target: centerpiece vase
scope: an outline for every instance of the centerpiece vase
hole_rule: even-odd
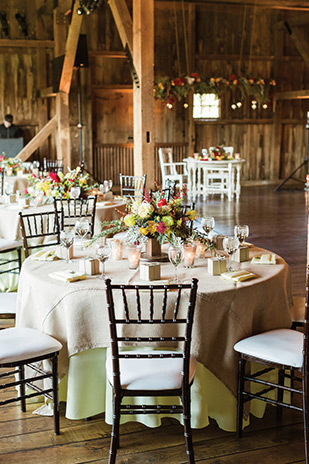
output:
[[[154,238],[148,238],[146,245],[145,256],[147,258],[160,257],[161,255],[161,246],[159,242]]]

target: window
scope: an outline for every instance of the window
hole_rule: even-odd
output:
[[[193,118],[198,119],[216,119],[220,118],[220,100],[218,96],[212,93],[207,93],[203,94],[193,94]]]

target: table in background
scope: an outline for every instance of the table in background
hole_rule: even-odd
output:
[[[221,161],[209,161],[197,160],[193,158],[187,158],[183,160],[187,163],[188,179],[188,196],[195,201],[197,196],[202,195],[204,200],[206,199],[209,194],[220,194],[222,199],[226,194],[230,202],[235,196],[238,201],[240,195],[241,189],[240,181],[241,167],[245,160],[242,159]]]
[[[215,418],[221,428],[228,430],[235,430],[237,375],[237,356],[232,347],[236,342],[251,335],[267,330],[290,327],[291,321],[289,310],[291,302],[291,286],[289,268],[283,258],[277,257],[277,264],[260,266],[243,263],[239,266],[259,275],[255,279],[237,284],[207,273],[206,260],[198,260],[194,268],[190,269],[179,268],[179,278],[188,282],[195,276],[199,281],[192,340],[192,352],[198,360],[198,369],[192,392],[192,424],[195,428],[207,426],[209,417]],[[20,279],[17,308],[17,326],[36,328],[57,338],[63,345],[59,358],[60,398],[67,401],[66,416],[72,420],[94,415],[106,411],[106,422],[111,422],[111,393],[106,381],[105,370],[106,349],[109,345],[108,319],[105,296],[104,282],[96,277],[73,283],[65,283],[52,279],[49,274],[57,270],[64,270],[69,266],[63,261],[37,262],[28,258],[23,265]],[[130,271],[126,260],[114,261],[110,259],[106,264],[106,272],[111,275],[113,282],[131,283],[139,279],[139,271]],[[172,265],[161,263],[161,275],[163,279],[171,279],[173,275]],[[160,417],[144,416],[137,419],[151,426],[159,425]],[[257,415],[262,415],[264,406],[260,401],[254,406]],[[261,249],[251,248],[250,256],[262,253]],[[71,269],[78,269],[78,262],[70,264]],[[159,291],[154,298],[159,306]],[[179,309],[185,311],[186,305]]]
[[[28,179],[29,174],[20,174],[22,175],[10,176],[5,175],[4,178],[4,185],[7,183],[12,184],[13,188],[11,193],[16,193],[18,190],[20,193],[24,193],[25,189],[27,188],[29,184]]]

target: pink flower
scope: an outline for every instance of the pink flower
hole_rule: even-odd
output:
[[[24,191],[24,194],[28,194],[28,190],[27,187]]]
[[[156,229],[159,234],[163,234],[165,232],[166,228],[165,224],[161,222],[159,222],[156,227]]]
[[[0,162],[3,161],[4,157],[4,155],[1,155],[0,158]]]
[[[58,183],[60,183],[60,179],[56,173],[50,172],[49,175],[50,179],[55,182]]]

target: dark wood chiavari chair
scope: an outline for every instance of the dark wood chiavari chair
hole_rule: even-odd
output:
[[[306,464],[309,462],[308,425],[308,379],[309,359],[308,355],[309,343],[309,292],[307,284],[306,294],[304,334],[293,329],[279,329],[266,332],[239,341],[233,348],[239,353],[238,390],[237,407],[237,436],[241,437],[242,433],[244,404],[254,398],[277,406],[277,415],[280,420],[283,407],[289,408],[303,412]],[[301,395],[301,406],[284,401],[283,392],[290,392],[292,399],[297,395]],[[247,361],[257,363],[263,366],[261,370],[252,374],[248,373],[246,366]],[[263,378],[264,374],[274,371],[276,368],[278,372],[278,382],[272,382]],[[249,381],[261,386],[261,390],[255,393],[251,392]],[[276,399],[271,398],[266,395],[273,390],[277,393]],[[307,271],[307,283],[309,274],[309,265]],[[292,384],[287,386],[286,380]]]
[[[109,464],[115,464],[117,449],[119,445],[119,423],[121,414],[153,414],[172,413],[183,414],[185,437],[188,457],[190,464],[194,463],[194,456],[191,431],[190,398],[190,387],[194,378],[195,366],[195,360],[190,354],[192,329],[197,290],[198,279],[192,279],[192,284],[178,284],[154,286],[150,285],[113,285],[109,279],[106,282],[106,289],[107,303],[110,323],[111,353],[107,357],[107,377],[113,388],[113,424],[110,451]],[[179,397],[182,404],[164,405],[122,405],[123,397]],[[124,351],[123,345],[144,346],[154,346],[154,342],[160,347],[160,351],[154,349],[146,352]],[[180,304],[183,299],[187,310],[180,309]],[[167,349],[177,344],[177,351],[172,351]],[[115,308],[114,297],[120,304]]]
[[[58,160],[53,160],[45,158],[44,157],[43,164],[43,168],[45,172],[50,172],[57,173],[58,171],[63,172],[64,168],[62,159]]]
[[[4,170],[0,168],[0,195],[2,196],[4,193]]]
[[[19,218],[20,228],[25,255],[26,259],[34,249],[56,245],[60,243],[60,230],[58,216],[53,210],[52,212],[32,213],[26,214],[22,212],[19,213]]]
[[[76,221],[82,218],[87,219],[89,223],[89,231],[88,236],[92,237],[94,233],[95,217],[97,196],[90,196],[86,199],[54,199],[54,208],[59,220],[60,230],[63,230],[71,228],[75,226]]]

